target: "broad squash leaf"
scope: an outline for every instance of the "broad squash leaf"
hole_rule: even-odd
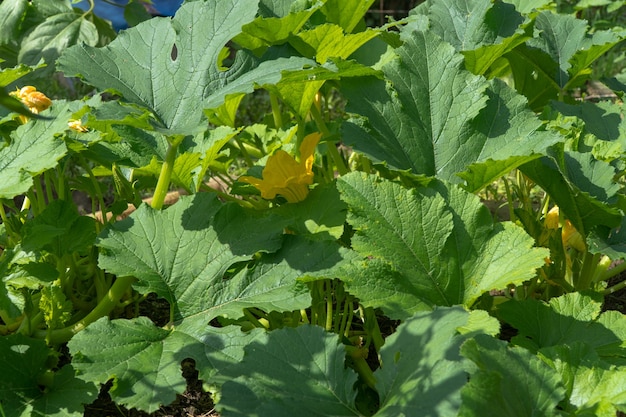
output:
[[[512,339],[512,343],[518,344],[536,352],[542,348],[581,342],[587,343],[605,360],[609,362],[616,359],[623,361],[626,356],[626,348],[622,345],[626,337],[626,318],[617,311],[608,311],[601,314],[601,299],[578,293],[572,293],[550,300],[549,304],[536,300],[510,301],[499,306],[498,313],[501,319],[518,329],[519,334]]]
[[[153,413],[163,404],[169,404],[186,388],[186,382],[181,373],[180,364],[185,358],[193,358],[205,382],[210,383],[212,377],[240,360],[243,356],[243,346],[260,336],[259,330],[243,334],[239,327],[212,328],[207,326],[206,322],[189,320],[172,329],[165,329],[158,327],[145,316],[130,320],[120,319],[111,321],[107,318],[103,318],[93,323],[69,342],[69,348],[73,358],[73,364],[80,373],[79,377],[86,381],[98,384],[113,378],[114,384],[109,393],[116,403]]]
[[[442,307],[430,312],[421,312],[406,320],[393,335],[389,336],[380,352],[382,367],[375,372],[377,390],[380,397],[381,407],[375,417],[418,416],[454,417],[458,415],[461,401],[461,390],[468,380],[460,353],[461,342],[481,331],[461,335],[458,330],[469,324],[470,314],[459,307]]]
[[[86,45],[95,46],[99,40],[98,30],[94,24],[88,20],[83,12],[71,8],[69,2],[65,2],[69,8],[65,12],[49,17],[31,31],[22,41],[18,61],[30,65],[36,65],[42,60],[47,63],[50,69],[54,68],[54,62],[62,51],[75,44],[82,43]]]
[[[607,31],[597,31],[590,36],[587,32],[587,22],[568,15],[545,11],[538,14],[535,20],[534,35],[525,45],[521,45],[506,55],[509,61],[516,89],[527,97],[533,109],[538,110],[547,104],[550,99],[557,99],[562,92],[581,85],[591,77],[591,64],[613,47],[623,40],[626,35],[625,30]]]
[[[523,18],[513,5],[502,2],[491,2],[480,0],[442,0],[428,2],[429,7],[420,9],[424,13],[428,13],[430,23],[429,30],[435,33],[465,56],[465,63],[468,70],[476,74],[485,74],[492,65],[505,54],[531,37],[530,28],[531,20]]]
[[[252,21],[257,11],[258,0],[218,0],[190,2],[184,4],[173,19],[152,19],[121,33],[119,37],[107,46],[100,49],[79,45],[65,52],[59,60],[59,69],[68,75],[80,75],[89,83],[103,90],[112,89],[121,94],[125,99],[148,109],[154,114],[156,127],[169,134],[188,134],[198,131],[203,109],[218,107],[228,94],[251,92],[255,85],[279,82],[282,70],[301,68],[311,60],[294,58],[281,58],[261,63],[252,57],[240,51],[231,67],[227,69],[222,68],[222,48],[236,35],[240,33],[242,25]]]
[[[100,266],[111,273],[121,276],[134,276],[138,278],[135,287],[143,293],[154,292],[171,303],[176,308],[175,319],[218,309],[229,301],[228,295],[215,304],[210,303],[211,298],[220,299],[220,295],[232,282],[222,280],[222,274],[235,262],[247,260],[257,251],[275,251],[280,248],[282,225],[280,221],[242,210],[237,204],[223,205],[213,194],[201,193],[191,197],[181,197],[178,203],[164,211],[156,211],[145,204],[124,220],[116,223],[105,232],[98,244],[103,251],[99,259]],[[208,321],[220,313],[212,313],[206,317]],[[223,287],[221,291],[217,291],[216,285]],[[293,286],[285,282],[286,287]]]
[[[498,417],[559,416],[556,407],[564,397],[565,389],[559,377],[552,368],[528,351],[519,347],[509,348],[505,342],[482,335],[478,335],[461,346],[461,354],[475,363],[477,369],[470,371],[469,382],[461,391],[462,404],[459,417]]]
[[[300,414],[313,417],[338,416],[360,416],[354,405],[356,392],[353,387],[357,379],[356,373],[351,369],[344,367],[346,352],[337,335],[325,331],[320,327],[306,325],[295,328],[279,329],[267,334],[246,346],[243,360],[234,366],[230,367],[227,372],[233,379],[223,384],[220,400],[217,407],[223,417],[259,417],[264,416],[289,417]]]
[[[484,78],[474,75],[463,69],[463,57],[448,44],[430,32],[415,31],[407,35],[404,45],[396,50],[399,57],[382,68],[389,83],[375,79],[343,80],[348,101],[347,110],[366,117],[356,117],[344,124],[345,141],[377,161],[384,161],[392,168],[411,171],[416,174],[435,176],[450,182],[459,182],[458,173],[466,170],[471,164],[500,159],[509,162],[499,170],[511,169],[523,162],[528,156],[542,151],[548,144],[557,141],[555,135],[538,131],[542,123],[526,107],[525,101],[500,81],[493,81],[490,85]],[[473,188],[485,183],[488,178],[470,179]],[[520,159],[509,159],[518,155]]]
[[[203,362],[202,355],[194,351],[184,351],[175,363],[160,357],[176,346],[185,345],[192,327],[195,337],[212,332],[205,325],[216,316],[242,317],[244,308],[254,307],[268,311],[288,311],[306,308],[311,302],[308,286],[297,281],[300,277],[331,278],[337,275],[338,267],[350,253],[333,241],[309,241],[296,236],[281,236],[286,221],[279,217],[242,210],[237,204],[224,204],[211,194],[201,193],[191,197],[183,197],[174,205],[163,211],[156,211],[144,205],[126,219],[115,223],[103,236],[98,245],[101,249],[100,264],[107,271],[120,276],[136,276],[135,287],[142,293],[153,292],[170,302],[175,329],[162,329],[141,321],[128,322],[116,321],[89,327],[90,332],[73,339],[98,349],[83,360],[87,369],[92,356],[101,354],[100,339],[122,340],[120,351],[126,352],[134,342],[123,340],[144,337],[133,333],[133,328],[155,342],[137,346],[138,352],[123,353],[129,357],[123,377],[114,370],[119,363],[120,352],[115,362],[103,364],[101,369],[85,378],[91,381],[103,381],[116,374],[121,390],[111,393],[115,400],[131,407],[154,411],[155,404],[173,400],[175,393],[184,390],[184,379],[168,387],[160,382],[164,374],[170,375],[181,360],[187,357]],[[237,262],[248,261],[259,251],[264,252],[256,262],[225,274],[226,270]],[[147,372],[141,363],[163,363],[151,371],[144,381],[140,376]],[[135,355],[143,359],[135,361],[130,358]]]
[[[614,182],[615,168],[606,162],[595,159],[590,152],[585,153],[565,151],[561,149],[552,149],[547,156],[531,161],[520,166],[521,171],[546,191],[578,231],[585,237],[595,226],[615,227],[619,225],[622,217],[616,205],[619,185]]]
[[[84,415],[84,409],[83,404],[91,403],[97,396],[96,386],[76,378],[74,368],[70,365],[64,366],[60,371],[56,372],[52,380],[46,380],[45,374],[47,361],[52,353],[43,340],[32,339],[20,334],[0,336],[0,354],[3,359],[4,369],[0,378],[0,409],[5,417],[79,417]],[[43,383],[47,385],[45,390],[40,389]]]
[[[359,173],[355,173],[339,178],[338,185],[342,198],[349,206],[348,222],[357,230],[352,242],[353,249],[369,259],[362,262],[359,273],[347,272],[343,277],[349,290],[367,306],[380,307],[391,317],[404,318],[416,311],[431,308],[436,305],[448,305],[463,304],[469,306],[485,291],[502,288],[511,283],[520,283],[532,277],[548,255],[547,250],[532,247],[534,242],[522,229],[510,223],[494,224],[490,214],[475,196],[453,186],[447,187],[441,183],[435,183],[432,187],[408,190],[396,184]]]
[[[73,113],[79,110],[84,104],[80,102],[55,101],[50,109],[45,110],[41,115],[50,118],[46,119],[31,120],[27,123],[18,127],[11,135],[12,140],[10,144],[0,150],[0,171],[2,175],[2,180],[0,186],[0,198],[11,198],[26,192],[33,185],[33,177],[55,166],[59,160],[68,152],[64,141],[56,135],[69,129],[67,124]]]
[[[617,406],[626,407],[626,370],[611,366],[601,360],[595,350],[586,343],[580,342],[573,343],[555,346],[541,350],[540,354],[555,370],[561,377],[564,383],[569,403],[566,407],[566,411],[575,411],[577,416],[612,417],[617,414]]]

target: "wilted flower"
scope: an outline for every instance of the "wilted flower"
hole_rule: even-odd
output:
[[[315,149],[321,137],[320,133],[314,133],[305,137],[300,146],[300,162],[283,150],[279,150],[270,156],[262,173],[263,179],[250,176],[244,176],[239,178],[240,181],[248,183],[254,186],[261,191],[261,196],[265,199],[272,199],[279,195],[283,196],[288,202],[293,203],[303,201],[309,193],[308,185],[312,184],[313,180],[312,166],[313,166]]]
[[[51,106],[52,102],[46,95],[36,90],[36,88],[32,86],[26,86],[9,94],[20,100],[32,113],[37,114]],[[20,116],[20,120],[24,123],[28,120],[26,116]]]

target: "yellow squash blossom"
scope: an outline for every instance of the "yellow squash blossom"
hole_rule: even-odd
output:
[[[545,216],[544,225],[547,229],[556,229],[559,227],[560,219],[560,215],[559,208],[558,206],[554,206]]]
[[[83,133],[88,131],[88,129],[84,126],[82,124],[81,120],[70,119],[68,122],[68,127],[73,130],[79,132]]]
[[[586,245],[582,236],[576,229],[569,220],[565,219],[562,223],[560,219],[560,212],[558,206],[554,206],[545,216],[544,225],[547,229],[557,229],[562,224],[562,229],[561,233],[562,241],[564,247],[572,247],[579,251],[583,252],[586,251]]]
[[[313,181],[313,174],[312,170],[315,149],[321,137],[320,133],[313,133],[304,138],[300,147],[300,162],[296,161],[293,157],[283,150],[279,150],[270,156],[262,173],[262,179],[250,176],[244,176],[239,178],[240,181],[248,183],[254,186],[261,191],[262,198],[267,199],[272,199],[279,195],[283,196],[288,202],[293,203],[303,201],[307,196],[309,191],[308,187]]]
[[[52,102],[46,95],[36,90],[36,88],[32,86],[26,86],[9,94],[20,100],[32,113],[37,114],[51,106]],[[21,115],[20,119],[22,123],[26,123],[28,117]]]

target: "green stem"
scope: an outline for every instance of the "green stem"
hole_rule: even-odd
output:
[[[352,322],[353,314],[353,310],[354,310],[352,302],[352,297],[351,297],[345,301],[344,306],[343,313],[339,330],[338,334],[348,337],[349,330],[351,326]]]
[[[50,171],[46,171],[43,175],[44,179],[47,201],[50,202],[54,200],[52,181],[51,177],[51,173]]]
[[[243,312],[244,316],[256,327],[259,328],[263,328],[267,329],[268,327],[259,321],[259,319],[253,315],[251,311],[248,310],[250,309],[244,309]]]
[[[624,280],[615,285],[612,286],[605,289],[602,293],[604,296],[612,294],[626,287],[626,280]]]
[[[233,138],[237,144],[242,155],[243,156],[246,163],[251,168],[254,164],[248,153],[246,148],[244,147],[242,142],[240,141],[238,137]]]
[[[507,199],[507,203],[509,212],[509,220],[513,222],[515,222],[515,216],[513,202],[513,198],[509,183],[507,179],[503,177],[504,187],[505,185],[505,191]]]
[[[36,177],[35,176],[34,182],[36,193],[35,192],[36,198],[37,213],[42,213],[46,206],[43,188],[41,182],[41,177],[40,176]]]
[[[2,223],[6,225],[8,221],[8,217],[7,217],[3,201],[0,201],[0,217],[2,221]]]
[[[171,139],[169,142],[169,147],[167,151],[165,160],[162,166],[161,170],[151,204],[152,208],[159,210],[162,208],[169,188],[178,149],[183,137],[179,136]]]
[[[327,143],[328,153],[332,159],[340,175],[346,175],[349,171],[344,160],[339,153],[336,146],[334,142],[332,143]],[[320,111],[317,106],[313,104],[310,111],[311,114],[323,136],[327,138],[331,136],[331,133],[323,119]]]
[[[97,213],[96,201],[97,201],[102,217],[102,224],[106,225],[108,221],[106,206],[101,188],[99,183],[96,177],[90,167],[88,163],[82,156],[79,160],[79,162],[83,169],[86,171],[94,190],[96,194],[94,199],[92,199],[92,213]],[[96,222],[96,226],[99,227],[98,224],[100,222]]]
[[[359,375],[362,379],[370,388],[375,389],[376,381],[373,372],[369,366],[366,361],[367,353],[365,349],[353,346],[346,346],[346,350],[347,352],[353,360],[354,368]]]
[[[587,251],[584,255],[583,262],[578,281],[574,283],[577,290],[583,290],[590,289],[593,280],[594,274],[595,269],[602,255],[600,253],[592,254]]]
[[[626,262],[622,262],[612,268],[602,272],[597,279],[598,282],[603,281],[605,281],[621,273],[626,270]]]
[[[281,128],[283,124],[282,115],[279,104],[278,99],[276,95],[272,93],[270,93],[270,101],[272,112],[276,130]]]
[[[49,344],[58,344],[67,342],[76,334],[88,326],[88,325],[102,317],[107,316],[116,306],[122,297],[127,293],[135,279],[134,277],[118,277],[109,290],[107,294],[89,314],[76,323],[62,329],[53,330],[49,333],[45,330],[40,330],[35,333],[35,337],[41,338],[45,338]]]
[[[326,292],[325,294],[326,298],[326,316],[325,327],[326,331],[331,331],[333,327],[333,316],[334,318],[333,310],[332,281],[327,281],[325,286]]]

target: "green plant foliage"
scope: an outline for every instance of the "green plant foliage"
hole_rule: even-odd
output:
[[[26,192],[33,184],[34,176],[54,167],[57,163],[67,152],[66,144],[56,136],[68,129],[67,123],[72,113],[78,110],[77,103],[58,102],[54,107],[43,112],[43,116],[51,117],[51,120],[38,120],[18,127],[12,135],[12,142],[0,150],[0,166],[6,178],[0,186],[0,198],[12,198]]]
[[[559,378],[550,367],[525,349],[515,347],[509,348],[506,343],[479,335],[462,346],[461,353],[476,365],[476,369],[470,372],[470,381],[463,389],[461,395],[463,402],[458,416],[525,416],[532,415],[555,416],[559,415],[555,409],[563,396],[565,390]]]
[[[532,247],[532,241],[522,230],[511,224],[502,223],[495,225],[486,208],[472,195],[452,186],[437,184],[432,187],[415,190],[407,190],[398,185],[363,175],[352,174],[339,179],[339,189],[350,210],[348,221],[357,232],[352,242],[354,249],[364,256],[374,257],[373,262],[364,264],[359,275],[345,278],[349,290],[363,300],[364,305],[380,307],[391,317],[403,318],[419,310],[436,306],[462,304],[470,307],[483,292],[519,283],[531,277],[547,255],[546,251]],[[384,280],[376,279],[382,274],[387,275]],[[517,251],[512,255],[509,249],[514,247]]]
[[[542,355],[547,361],[562,377],[566,387],[569,404],[567,408],[576,415],[612,416],[616,414],[618,408],[623,409],[625,401],[624,394],[624,370],[606,364],[601,361],[594,349],[584,342],[575,342],[568,345],[563,345],[542,349]]]
[[[463,359],[460,355],[459,347],[472,333],[458,334],[459,328],[467,325],[470,319],[468,313],[460,308],[439,308],[429,313],[421,312],[406,320],[396,333],[388,338],[385,346],[381,349],[382,367],[375,374],[377,378],[377,388],[380,396],[381,408],[375,416],[419,415],[456,416],[459,412],[461,388],[465,385],[467,376],[464,370]],[[417,348],[421,353],[417,359],[414,354]],[[406,395],[411,392],[415,395]]]
[[[247,0],[216,4],[212,2],[191,2],[183,6],[172,21],[165,19],[151,20],[138,25],[134,31],[127,31],[104,49],[95,49],[85,45],[79,45],[66,52],[59,60],[59,68],[68,75],[73,74],[82,76],[87,82],[101,89],[112,89],[119,93],[128,101],[150,110],[155,118],[155,126],[170,134],[185,134],[197,131],[203,108],[219,107],[227,94],[252,92],[254,85],[279,82],[281,71],[300,68],[308,61],[294,58],[261,63],[242,52],[229,68],[223,68],[222,47],[241,30],[241,26],[255,18],[257,0]],[[180,21],[199,22],[190,24],[197,30],[185,30]],[[109,59],[113,54],[117,60],[124,60],[129,63],[121,67]],[[156,35],[160,39],[159,43],[151,41]]]
[[[500,307],[499,312],[509,323],[518,329],[520,333],[511,342],[524,346],[532,351],[544,348],[562,345],[577,342],[582,342],[587,344],[606,360],[616,360],[622,364],[625,353],[622,344],[623,336],[626,332],[626,321],[622,314],[612,311],[600,314],[601,304],[597,299],[577,293],[573,293],[551,300],[548,304],[538,301],[528,300],[507,302]]]
[[[151,18],[139,1],[124,10],[132,27],[115,35],[110,24],[66,1],[6,0],[0,4],[0,361],[0,416],[80,416],[105,385],[115,406],[158,415],[189,387],[180,367],[192,363],[221,416],[481,416],[613,416],[626,410],[626,322],[623,299],[626,241],[624,72],[624,19],[614,12],[625,2],[518,0],[433,0],[423,2],[403,18],[375,28],[364,24],[373,0],[187,0],[173,18]]]
[[[53,416],[57,417],[66,416],[83,416],[83,409],[82,404],[92,401],[96,398],[97,390],[93,385],[85,383],[74,376],[75,372],[71,365],[67,365],[58,372],[54,373],[44,371],[48,360],[49,350],[43,341],[17,334],[0,338],[0,349],[6,367],[0,385],[0,399],[3,412],[12,416]],[[41,386],[46,386],[45,390],[41,390]]]
[[[180,362],[190,356],[196,358],[198,366],[203,368],[203,374],[209,375],[233,365],[242,356],[241,345],[250,343],[260,336],[255,332],[243,336],[238,328],[219,329],[212,333],[208,333],[196,323],[182,325],[173,330],[159,328],[146,317],[142,317],[132,320],[121,320],[109,321],[105,318],[96,322],[78,337],[74,338],[69,346],[76,359],[76,366],[82,380],[95,383],[115,377],[115,386],[111,392],[112,397],[119,403],[151,412],[155,411],[163,403],[171,403],[177,394],[185,390],[185,381],[180,372]],[[163,365],[155,368],[155,362]]]
[[[280,222],[261,221],[261,216],[251,213],[247,216],[247,222],[233,221],[246,215],[239,206],[224,206],[211,194],[198,194],[197,196],[184,198],[169,210],[156,211],[145,205],[141,207],[126,220],[117,223],[106,232],[98,244],[103,250],[99,266],[112,273],[123,276],[132,275],[140,279],[134,286],[144,293],[153,292],[169,301],[176,310],[175,319],[192,315],[216,308],[228,309],[228,299],[231,295],[215,289],[211,281],[222,281],[221,276],[234,262],[246,260],[258,250],[275,251],[280,247]],[[212,305],[207,303],[207,297],[221,296],[227,297]],[[233,295],[232,301],[236,301],[241,294]]]
[[[395,169],[408,169],[417,174],[434,175],[452,182],[459,182],[457,174],[466,170],[470,164],[500,159],[509,160],[488,178],[470,179],[471,189],[479,188],[512,169],[536,152],[541,152],[545,146],[558,140],[555,136],[538,131],[542,123],[526,109],[525,101],[499,81],[490,86],[482,77],[476,76],[463,69],[463,56],[430,32],[416,32],[407,35],[406,43],[396,50],[400,57],[383,67],[386,79],[392,82],[393,88],[379,80],[369,79],[367,90],[363,92],[363,81],[345,82],[345,90],[349,101],[348,110],[367,116],[367,120],[353,119],[344,126],[346,141],[376,160],[384,161]],[[508,159],[512,156],[520,156],[520,159]]]
[[[218,405],[223,416],[260,416],[267,415],[286,416],[301,412],[313,416],[360,416],[354,405],[356,393],[352,388],[357,378],[356,372],[344,368],[345,352],[336,335],[326,333],[319,327],[302,326],[296,329],[287,329],[277,330],[250,344],[245,349],[244,360],[229,368],[228,372],[234,378],[223,385],[222,392],[222,399]]]

